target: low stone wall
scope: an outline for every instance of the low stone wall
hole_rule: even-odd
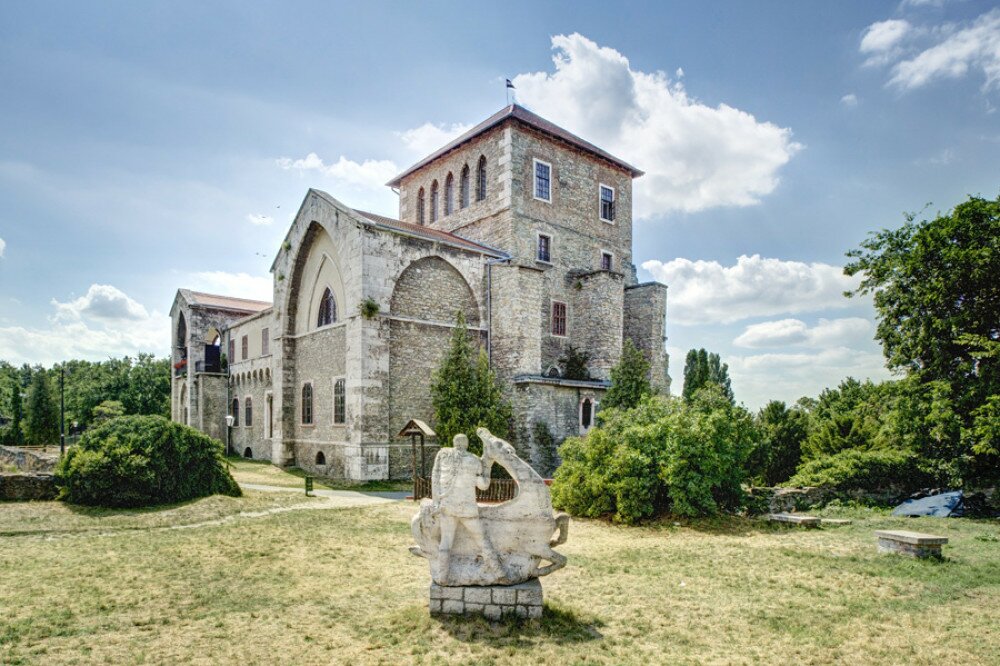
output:
[[[50,500],[54,499],[57,491],[53,474],[37,473],[20,473],[14,474],[0,473],[0,501],[17,501]]]
[[[16,447],[0,446],[0,464],[11,465],[24,472],[53,472],[59,457],[58,446],[49,451]]]

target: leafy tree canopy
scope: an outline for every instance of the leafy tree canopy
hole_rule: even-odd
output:
[[[728,364],[722,363],[719,354],[709,353],[703,348],[698,350],[690,349],[685,359],[684,382],[682,396],[688,400],[692,399],[697,392],[709,384],[713,384],[719,387],[723,393],[731,402],[735,402],[728,372]]]

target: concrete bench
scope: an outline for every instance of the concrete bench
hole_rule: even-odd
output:
[[[821,520],[819,517],[786,513],[778,513],[768,515],[769,521],[779,522],[813,528],[820,526]]]
[[[949,543],[947,537],[932,535],[909,531],[894,531],[880,530],[875,532],[878,542],[878,552],[883,553],[896,553],[919,558],[942,558],[942,545]]]

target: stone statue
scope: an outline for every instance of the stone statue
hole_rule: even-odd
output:
[[[476,431],[485,446],[482,459],[467,451],[468,439],[463,435],[456,435],[453,448],[442,448],[436,456],[432,476],[432,499],[424,499],[411,524],[416,545],[410,551],[429,560],[433,582],[442,586],[470,586],[515,585],[545,575],[565,566],[566,558],[552,549],[567,539],[569,517],[565,514],[554,514],[549,491],[542,478],[525,462],[518,457],[509,443],[494,436],[483,427]],[[495,463],[506,469],[517,484],[517,496],[513,499],[499,504],[477,504],[474,489],[486,490],[491,482],[490,471]]]

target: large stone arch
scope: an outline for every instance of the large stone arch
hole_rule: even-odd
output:
[[[349,311],[346,296],[344,268],[338,247],[329,233],[322,225],[314,221],[308,227],[299,246],[292,268],[285,317],[285,334],[298,335],[314,329],[320,299],[326,288],[330,288],[335,298],[339,320],[343,320]]]
[[[479,305],[474,292],[460,272],[447,261],[437,256],[429,256],[411,262],[397,278],[390,302],[390,315],[440,323],[454,323],[456,314],[460,309],[464,314],[469,327],[478,327],[480,323]]]

